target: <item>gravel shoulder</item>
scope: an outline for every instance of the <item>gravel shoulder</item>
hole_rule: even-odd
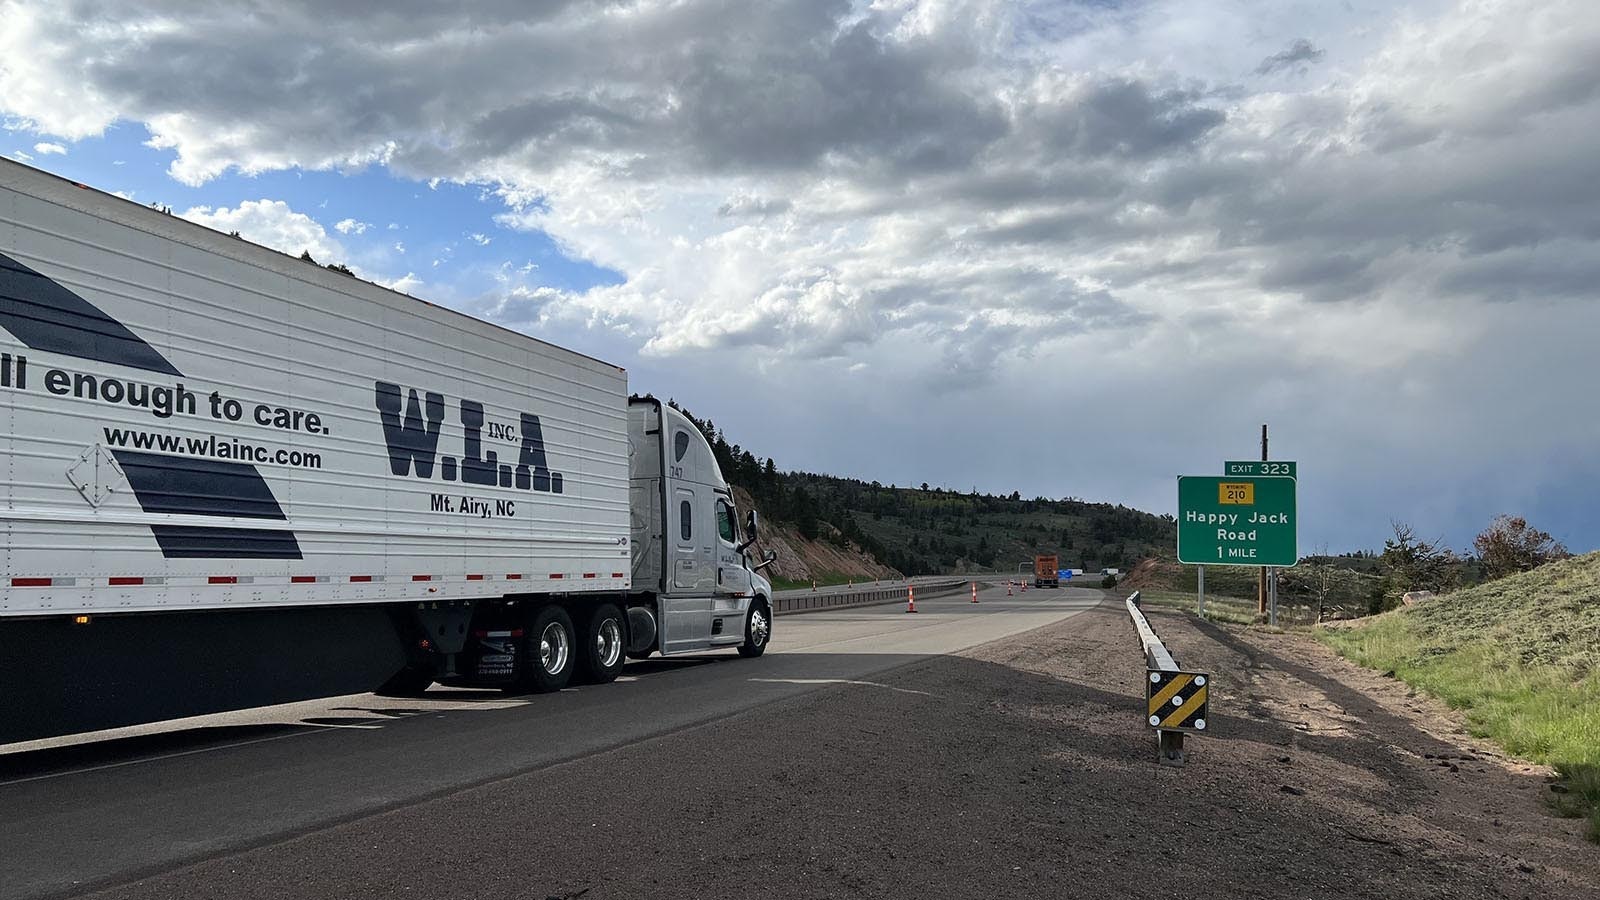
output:
[[[1391,681],[1350,666],[1307,639],[1222,630],[1174,613],[1153,612],[1153,623],[1186,667],[1213,672],[1211,734],[1188,741],[1189,763],[1180,769],[1155,764],[1154,737],[1141,720],[1143,667],[1130,624],[1118,604],[1106,604],[1054,626],[769,705],[712,723],[118,886],[97,897],[197,897],[868,897],[1584,897],[1600,889],[1600,850],[1582,840],[1579,827],[1543,812],[1544,772],[1498,758],[1457,731],[1449,714]]]

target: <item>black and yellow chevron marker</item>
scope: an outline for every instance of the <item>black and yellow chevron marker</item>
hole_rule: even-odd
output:
[[[1163,730],[1202,732],[1207,728],[1207,707],[1209,675],[1201,673],[1150,670],[1148,674],[1147,687],[1148,722],[1150,726]]]

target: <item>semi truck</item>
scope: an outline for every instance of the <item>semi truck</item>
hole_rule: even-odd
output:
[[[743,517],[700,429],[673,406],[631,395],[623,368],[19,164],[0,159],[0,410],[4,416],[5,567],[0,589],[0,743],[372,690],[414,696],[437,683],[539,693],[615,680],[627,659],[728,649],[760,657],[772,636],[771,551],[754,557],[759,522],[753,509]]]
[[[1040,555],[1035,557],[1035,588],[1049,587],[1054,588],[1059,587],[1058,557],[1054,555]]]

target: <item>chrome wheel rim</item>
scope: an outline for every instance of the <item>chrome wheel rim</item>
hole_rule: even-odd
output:
[[[757,609],[751,612],[750,625],[750,639],[753,646],[763,646],[769,637],[770,625],[763,609]]]
[[[596,654],[601,663],[602,667],[609,668],[615,665],[623,653],[621,626],[615,618],[608,618],[600,625],[596,635]]]
[[[557,675],[565,669],[570,652],[568,633],[558,622],[552,622],[546,626],[541,635],[540,644],[541,665],[548,675]]]

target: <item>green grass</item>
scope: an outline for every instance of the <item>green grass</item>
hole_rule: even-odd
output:
[[[1253,593],[1249,596],[1219,595],[1208,591],[1205,597],[1207,620],[1249,626],[1256,622],[1257,604]],[[1191,612],[1197,611],[1196,593],[1158,589],[1141,589],[1141,602]],[[1314,609],[1302,603],[1289,602],[1280,597],[1278,605],[1278,624],[1284,627],[1313,625],[1316,615]]]
[[[1214,595],[1208,592],[1206,596],[1206,616],[1208,620],[1247,625],[1253,623],[1256,612],[1256,602],[1253,597],[1248,598]],[[1140,603],[1193,612],[1197,611],[1197,599],[1194,593],[1160,590],[1140,590]]]
[[[825,573],[818,576],[815,584],[819,588],[834,586],[843,586],[852,582],[857,585],[872,584],[872,579],[859,576],[850,576],[834,573]],[[784,590],[807,589],[812,588],[812,582],[808,580],[796,580],[774,577],[772,581],[774,590]],[[885,580],[884,584],[890,583]]]
[[[1550,795],[1558,814],[1588,817],[1591,838],[1600,842],[1600,552],[1458,592],[1422,605],[1379,616],[1358,627],[1318,629],[1319,637],[1348,659],[1387,672],[1465,712],[1470,732],[1494,741],[1514,755],[1555,767],[1568,793]]]

